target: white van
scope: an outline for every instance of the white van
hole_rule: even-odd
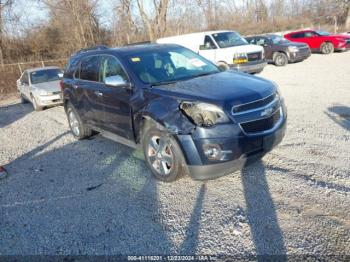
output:
[[[231,68],[234,69],[249,73],[258,73],[262,71],[267,64],[264,58],[264,50],[262,46],[248,44],[248,43],[239,33],[232,31],[208,31],[206,32],[194,33],[158,39],[156,43],[167,43],[178,44],[190,49],[199,54],[218,65],[220,68],[227,69]]]

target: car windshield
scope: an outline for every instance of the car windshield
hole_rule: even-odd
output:
[[[235,32],[225,32],[221,33],[218,33],[212,34],[213,37],[221,49],[222,48],[232,47],[236,46],[247,45],[248,43],[241,35]]]
[[[220,72],[216,66],[204,58],[189,50],[182,47],[171,47],[173,48],[159,49],[156,48],[150,52],[149,50],[132,54],[127,56],[128,63],[133,71],[143,83],[152,85],[169,84],[178,81],[185,80],[201,76]]]
[[[30,74],[31,83],[34,84],[53,81],[60,80],[60,78],[59,74],[62,73],[62,70],[58,69],[46,69],[44,70],[40,70],[32,72]]]
[[[282,37],[278,36],[271,36],[270,39],[272,40],[273,44],[280,44],[289,43],[290,41]]]
[[[316,31],[316,33],[322,36],[328,36],[331,34],[329,32],[323,31]]]

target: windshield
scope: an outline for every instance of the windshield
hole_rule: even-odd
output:
[[[31,83],[34,84],[53,81],[60,80],[59,74],[62,73],[62,70],[58,69],[44,69],[46,70],[42,70],[31,72],[30,75]]]
[[[156,85],[159,84],[166,84],[182,80],[186,80],[203,75],[211,74],[220,72],[216,66],[204,58],[189,50],[181,47],[173,47],[173,48],[149,50],[126,56],[131,68],[136,74],[140,80],[146,84]]]
[[[289,43],[290,41],[282,37],[278,36],[270,36],[271,41],[272,39],[273,44],[280,44]]]
[[[236,46],[247,45],[248,43],[241,35],[235,32],[225,32],[221,33],[216,33],[212,35],[215,40],[221,49],[222,48],[232,47]]]
[[[329,32],[323,31],[316,31],[316,33],[322,36],[328,36],[331,34]]]

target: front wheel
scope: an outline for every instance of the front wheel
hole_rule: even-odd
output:
[[[153,127],[148,128],[143,135],[142,144],[145,158],[147,166],[150,168],[154,176],[158,179],[165,182],[171,182],[176,180],[183,175],[188,173],[188,169],[186,164],[181,150],[177,142],[173,136],[167,132],[152,126]]]
[[[21,92],[20,95],[20,100],[22,104],[24,104],[28,102],[27,100]]]
[[[40,106],[38,104],[34,96],[31,96],[32,104],[35,111],[40,111],[44,109]]]
[[[321,50],[322,54],[330,54],[334,52],[334,47],[332,43],[326,42],[327,43],[323,43],[321,46]]]
[[[87,127],[86,126],[81,120],[77,112],[71,104],[69,103],[66,110],[68,121],[70,128],[74,137],[80,140],[81,139],[87,138],[91,136],[92,134],[92,130]]]
[[[275,53],[273,58],[274,62],[275,65],[278,66],[286,66],[288,63],[288,57],[283,53]]]

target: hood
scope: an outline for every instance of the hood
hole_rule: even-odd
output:
[[[342,34],[338,34],[336,35],[331,35],[338,38],[350,39],[350,35]]]
[[[272,82],[259,77],[252,76],[248,74],[232,71],[227,71],[200,77],[184,81],[180,81],[173,84],[152,87],[152,91],[160,95],[170,96],[176,99],[181,100],[201,101],[220,105],[223,107],[244,104],[264,98],[276,92],[277,88]]]
[[[56,81],[44,82],[43,83],[33,84],[32,85],[33,88],[42,89],[49,92],[54,92],[61,91],[59,82],[61,81],[59,80]]]
[[[284,43],[280,45],[282,46],[287,46],[285,47],[294,46],[301,48],[308,47],[308,45],[304,43],[296,42],[287,42],[289,43]]]
[[[248,45],[234,46],[235,47],[220,48],[226,51],[232,51],[234,53],[250,53],[259,52],[263,51],[263,47],[259,46],[260,45],[256,45],[246,44]]]

